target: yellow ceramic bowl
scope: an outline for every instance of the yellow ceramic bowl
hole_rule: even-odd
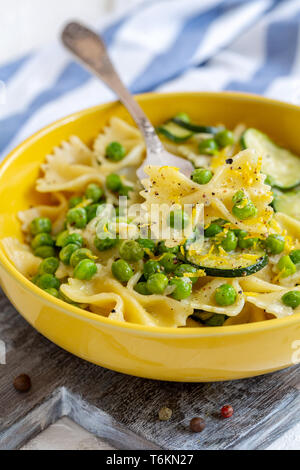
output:
[[[86,360],[104,367],[132,375],[162,380],[195,382],[228,380],[258,375],[280,369],[291,365],[300,336],[300,314],[286,318],[242,325],[214,328],[177,329],[148,327],[131,324],[118,323],[69,305],[46,294],[22,276],[7,258],[4,252],[0,251],[0,274],[1,284],[7,296],[26,320],[43,335],[64,349]],[[49,152],[64,139],[76,134],[87,143],[91,142],[113,114],[130,120],[123,107],[116,102],[83,111],[68,117],[42,130],[22,144],[7,157],[0,167],[0,238],[10,236],[22,238],[20,226],[16,216],[17,212],[46,200],[45,196],[36,193],[34,189],[40,166]],[[192,119],[207,124],[225,123],[230,129],[240,122],[259,128],[284,145],[300,154],[299,126],[300,118],[300,108],[290,105],[255,96],[230,93],[174,93],[170,94],[150,94],[139,97],[139,101],[152,122],[157,125],[179,111],[185,111],[190,114]]]

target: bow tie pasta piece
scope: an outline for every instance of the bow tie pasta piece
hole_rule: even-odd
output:
[[[282,301],[282,296],[292,290],[289,288],[283,288],[276,292],[259,294],[249,293],[250,294],[245,293],[246,301],[264,310],[268,313],[275,315],[276,318],[282,318],[296,313],[300,313],[300,305],[294,309],[292,307],[285,305]],[[299,292],[300,292],[300,285],[292,289]]]
[[[243,279],[239,279],[239,283],[243,290],[244,294],[248,293],[264,293],[281,291],[282,289],[283,288],[277,285],[260,278],[255,275],[251,276],[246,277]]]
[[[145,189],[141,193],[142,197],[145,199],[144,208],[150,212],[151,210],[151,204],[166,204],[170,206],[177,204],[183,204],[194,203],[202,201],[202,197],[206,191],[190,179],[183,175],[177,168],[168,166],[158,167],[160,166],[149,166],[144,168],[144,172],[150,177],[143,180],[142,183]]]
[[[105,176],[113,172],[117,172],[125,168],[136,167],[136,168],[140,166],[145,156],[145,144],[140,132],[135,127],[116,117],[112,117],[109,124],[104,130],[96,139],[94,145],[94,152],[96,160],[100,166],[102,172]],[[108,145],[113,142],[117,142],[124,147],[126,154],[124,158],[116,162],[109,161],[106,157],[106,150]]]
[[[211,198],[211,203],[213,207],[223,214],[223,218],[232,223],[235,227],[246,231],[251,234],[261,235],[269,232],[269,223],[273,215],[273,210],[270,206],[273,199],[269,186],[264,184],[265,177],[261,172],[261,165],[262,161],[255,151],[249,149],[241,152],[224,164],[216,169],[215,174],[209,185],[213,185],[215,198]],[[242,220],[238,219],[232,212],[233,204],[233,197],[238,191],[243,191],[246,197],[253,203],[257,210],[257,215],[248,219]]]
[[[194,291],[188,299],[181,302],[190,305],[193,309],[202,310],[208,312],[220,314],[224,314],[230,317],[238,315],[242,311],[245,302],[243,294],[240,286],[238,280],[234,279],[217,278],[209,282],[199,289],[195,289]],[[214,297],[216,289],[224,284],[230,284],[235,290],[237,294],[235,303],[233,305],[225,306],[219,306],[215,301]]]
[[[128,322],[144,325],[155,326],[165,326],[172,327],[185,326],[187,318],[191,315],[193,311],[191,307],[168,297],[155,295],[149,296],[142,296],[130,288],[125,287],[115,280],[111,278],[110,270],[103,268],[93,280],[88,282],[84,282],[73,279],[69,279],[68,283],[61,286],[62,293],[75,302],[87,304],[92,308],[99,307],[99,301],[102,310],[107,312],[108,319],[112,315],[116,316],[116,306],[114,304],[117,295],[119,300],[118,304],[119,308],[118,317],[123,319]],[[103,298],[104,293],[107,297]]]
[[[176,168],[155,166],[145,168],[145,173],[150,176],[142,182],[145,189],[140,193],[145,200],[143,206],[149,214],[152,204],[178,204],[182,206],[186,204],[205,204],[205,210],[211,206],[210,219],[213,213],[217,214],[215,218],[220,217],[230,222],[235,227],[246,231],[250,234],[262,236],[268,232],[269,228],[268,224],[273,215],[273,210],[270,206],[272,195],[269,186],[264,184],[265,176],[260,173],[261,160],[253,150],[244,150],[231,159],[230,163],[226,163],[217,168],[213,177],[208,184],[199,185],[183,175]],[[232,214],[233,202],[233,196],[239,191],[244,191],[247,198],[251,200],[257,209],[257,216],[241,221]]]
[[[45,205],[35,207],[18,213],[18,217],[22,224],[22,232],[28,233],[31,222],[36,218],[41,217],[49,218],[52,222],[53,233],[56,234],[62,230],[65,218],[66,213],[68,209],[68,202],[66,198],[63,194],[59,193],[53,193],[52,198],[59,203],[55,206]]]
[[[295,242],[299,244],[299,248],[300,246],[300,222],[289,216],[283,213],[277,212],[274,216],[274,222],[278,225],[273,228],[277,229],[276,231],[280,233],[281,234],[286,234],[291,237],[292,237]]]
[[[17,239],[8,237],[10,238],[1,239],[1,243],[7,255],[17,269],[21,273],[28,278],[33,277],[37,272],[42,260],[39,258],[34,256],[31,251],[29,246],[21,243]]]
[[[46,156],[46,163],[41,166],[44,176],[37,180],[37,190],[40,192],[49,192],[66,191],[70,192],[83,191],[86,186],[91,182],[98,182],[103,185],[105,178],[97,167],[93,153],[78,137],[72,136],[68,142],[63,142],[60,147],[56,147],[51,155]]]

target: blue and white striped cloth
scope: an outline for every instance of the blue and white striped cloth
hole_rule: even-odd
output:
[[[116,16],[97,26],[108,46],[115,65],[126,83],[134,94],[155,90],[163,91],[188,90],[237,90],[263,94],[300,104],[300,0],[146,0],[122,16]],[[72,60],[69,55],[58,42],[0,68],[0,81],[5,82],[6,100],[0,107],[0,153],[1,157],[30,134],[52,121],[83,108],[114,99],[113,94]]]

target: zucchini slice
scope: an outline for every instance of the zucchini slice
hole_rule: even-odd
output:
[[[221,130],[217,127],[197,125],[183,121],[180,119],[176,117],[172,119],[172,123],[173,122],[179,126],[190,131],[194,133],[200,133],[215,134]]]
[[[205,271],[206,275],[216,277],[232,278],[239,277],[244,277],[256,273],[265,267],[268,262],[268,257],[265,251],[259,247],[242,250],[238,250],[228,253],[219,252],[217,244],[212,249],[213,242],[210,240],[205,240],[201,254],[197,255],[186,252],[184,257],[187,262]]]
[[[194,133],[182,127],[171,121],[170,121],[165,124],[157,128],[158,132],[162,134],[167,138],[172,141],[176,143],[179,143],[187,141],[193,134]]]
[[[272,185],[282,189],[291,189],[300,184],[300,158],[288,150],[278,146],[265,134],[253,128],[250,128],[245,131],[241,139],[241,146],[244,148],[254,148],[263,158],[262,167],[262,171],[265,175],[270,176],[273,182]]]
[[[299,221],[300,221],[300,190],[296,191],[290,191],[283,193],[278,191],[274,192],[274,199],[272,204],[275,212],[281,212]]]

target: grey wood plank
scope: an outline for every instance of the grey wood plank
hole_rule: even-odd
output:
[[[207,384],[171,383],[130,377],[95,366],[73,356],[51,343],[40,335],[19,316],[7,299],[2,295],[0,299],[0,339],[7,343],[7,365],[0,365],[0,449],[19,448],[29,439],[62,416],[69,416],[82,426],[108,442],[114,447],[129,449],[225,449],[264,448],[299,421],[300,399],[300,370],[298,366],[266,376],[239,381]],[[32,379],[32,390],[27,394],[17,394],[12,385],[13,379],[21,373],[28,373]],[[191,434],[188,428],[189,420],[195,416],[205,417],[207,425],[202,434]],[[156,415],[162,406],[169,406],[173,411],[173,418],[168,422],[159,422]],[[219,410],[226,403],[231,403],[235,410],[234,416],[229,420],[220,419]]]

